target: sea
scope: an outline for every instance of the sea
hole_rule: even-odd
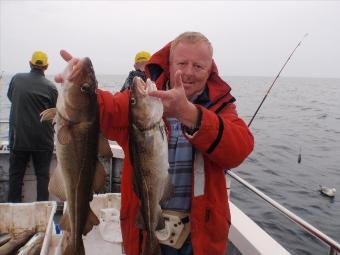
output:
[[[340,243],[340,79],[322,78],[312,78],[280,77],[274,85],[256,116],[250,127],[255,139],[255,148],[249,157],[238,167],[231,170],[288,209],[336,241]],[[299,255],[316,254],[328,254],[330,248],[292,222],[270,205],[236,181],[232,179],[230,200],[259,225],[291,253]],[[239,116],[248,124],[273,81],[275,77],[240,77],[228,76],[223,78],[232,88],[232,93],[236,100],[236,104]],[[100,88],[116,93],[120,89],[126,77],[125,75],[97,75]],[[10,105],[6,95],[8,86],[11,76],[5,74],[0,83],[0,118],[1,122],[8,120]],[[322,195],[319,191],[319,185],[335,188],[338,192],[334,198]],[[0,124],[0,140],[6,140],[8,136],[8,124]],[[299,162],[299,154],[302,160]]]

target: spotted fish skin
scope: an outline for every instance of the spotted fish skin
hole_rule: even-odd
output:
[[[85,252],[82,236],[87,234],[94,226],[99,224],[99,220],[90,207],[90,202],[93,198],[93,191],[98,192],[105,181],[105,170],[98,161],[99,148],[100,146],[99,114],[96,90],[97,88],[97,82],[91,60],[87,58],[71,60],[61,76],[63,81],[61,85],[61,91],[58,96],[56,109],[49,109],[42,113],[42,119],[47,120],[52,118],[55,123],[56,137],[56,146],[57,166],[51,179],[49,185],[49,191],[57,196],[62,200],[67,201],[66,211],[60,221],[60,225],[64,232],[66,242],[66,246],[63,255],[83,255]]]
[[[144,254],[153,255],[160,255],[161,251],[158,241],[155,235],[155,231],[164,227],[164,220],[161,214],[160,202],[167,198],[171,195],[172,187],[168,172],[169,165],[168,162],[168,145],[165,125],[162,119],[163,111],[163,106],[161,101],[155,97],[148,96],[148,92],[157,90],[156,85],[148,79],[146,83],[141,79],[136,76],[131,87],[130,100],[130,114],[129,139],[130,157],[133,167],[133,179],[134,191],[140,200],[141,204],[136,223],[139,228],[146,231],[146,236],[144,248]]]

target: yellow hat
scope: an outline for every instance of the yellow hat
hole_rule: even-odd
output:
[[[151,56],[151,54],[150,53],[145,51],[140,51],[142,52],[138,52],[135,57],[135,63],[145,62],[150,60]]]
[[[41,51],[35,51],[32,56],[31,63],[33,65],[37,66],[44,67],[48,65],[48,59],[47,54]]]

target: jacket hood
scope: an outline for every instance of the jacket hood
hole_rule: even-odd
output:
[[[172,41],[167,44],[161,49],[155,53],[154,53],[146,66],[145,70],[147,77],[151,77],[152,80],[157,80],[161,76],[163,76],[164,81],[170,78],[169,71],[169,63],[170,49]],[[229,85],[220,77],[218,73],[218,69],[215,63],[214,58],[212,61],[212,65],[209,77],[207,81],[207,85],[209,90],[209,97],[212,102],[219,100],[220,98],[225,96],[225,95],[230,93],[231,89]],[[162,88],[163,84],[157,83],[158,90]]]

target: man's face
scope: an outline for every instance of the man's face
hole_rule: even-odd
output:
[[[145,67],[147,63],[147,61],[142,61],[144,62],[139,62],[134,64],[135,71],[136,70],[144,71],[145,69]]]
[[[189,100],[196,96],[201,92],[202,92],[206,84],[206,82],[209,76],[212,62],[211,52],[207,44],[203,42],[192,43],[183,41],[179,43],[175,48],[170,59],[170,87],[172,88],[174,84],[175,80],[175,74],[177,70],[182,70],[182,80],[186,95]]]

